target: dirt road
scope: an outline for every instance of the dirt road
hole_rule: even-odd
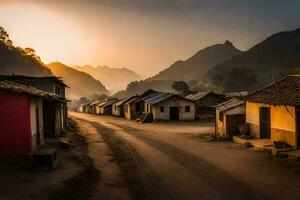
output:
[[[95,116],[91,115],[75,113],[70,113],[70,116],[75,119],[78,124],[87,124],[94,127],[102,137],[111,150],[114,156],[117,161],[134,199],[137,199],[230,199],[299,199],[298,190],[300,183],[300,174],[299,164],[295,163],[289,164],[285,161],[275,160],[262,153],[255,153],[239,145],[228,142],[214,142],[208,143],[202,142],[196,139],[198,134],[212,133],[213,129],[213,124],[189,123],[163,123],[141,124],[126,120],[112,117]]]

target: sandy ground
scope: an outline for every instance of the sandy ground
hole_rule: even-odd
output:
[[[80,133],[85,139],[87,145],[88,151],[88,156],[93,160],[93,164],[101,173],[101,180],[98,182],[96,190],[94,191],[91,199],[100,200],[102,199],[105,200],[131,199],[127,186],[125,183],[120,170],[117,164],[114,160],[112,153],[102,138],[101,134],[99,134],[95,127],[88,123],[82,123],[76,119]]]
[[[86,156],[87,152],[86,144],[82,137],[76,134],[76,127],[70,127],[64,135],[65,137],[69,138],[70,142],[76,146],[76,148],[59,148],[59,143],[57,140],[51,139],[47,145],[58,147],[58,151],[57,155],[58,163],[56,169],[46,168],[34,168],[32,169],[24,168],[14,164],[8,164],[0,163],[0,199],[3,200],[49,200],[86,199],[91,197],[95,190],[100,178],[100,172],[93,167],[92,160]]]
[[[123,153],[126,158],[118,162],[124,178],[127,182],[130,190],[136,199],[257,199],[299,199],[300,173],[299,163],[290,163],[286,160],[274,159],[264,153],[260,153],[254,152],[239,145],[229,142],[202,142],[195,137],[200,134],[213,133],[214,125],[210,123],[201,123],[197,122],[185,123],[163,123],[141,124],[135,122],[113,117],[95,116],[77,113],[70,113],[71,117],[76,118],[77,122],[82,125],[94,127],[103,138],[115,156],[119,156]],[[127,169],[132,166],[132,171]]]

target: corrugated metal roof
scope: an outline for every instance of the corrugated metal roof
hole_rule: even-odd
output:
[[[104,101],[105,100],[99,100],[94,102],[93,102],[89,104],[90,106],[98,104]]]
[[[273,105],[285,105],[296,106],[300,106],[300,75],[293,75],[285,78],[280,81],[270,85],[262,89],[248,95],[246,98],[247,101],[257,103],[263,103]]]
[[[141,98],[140,96],[136,96],[132,98],[125,103],[129,103],[128,104],[132,103]]]
[[[190,94],[186,96],[186,98],[194,101],[197,101],[209,94],[211,92],[198,92],[194,94]]]
[[[245,102],[239,99],[234,98],[232,99],[231,99],[216,106],[216,108],[217,110],[222,112],[239,106],[245,105]]]
[[[106,101],[108,102],[104,102],[106,103],[98,107],[104,107],[109,106],[113,104],[117,101],[119,100],[116,99],[112,99],[110,100]]]
[[[237,106],[239,107],[232,108],[226,111],[225,112],[226,115],[242,115],[246,113],[246,109],[245,106]]]
[[[145,100],[145,102],[152,105],[158,103],[159,103],[166,100],[167,99],[175,95],[171,93],[166,93],[160,92],[160,94],[158,94],[152,97]]]
[[[36,96],[41,97],[47,99],[64,102],[68,101],[67,100],[53,93],[46,92],[30,86],[14,82],[10,81],[0,81],[0,90],[4,90],[13,92],[27,95],[32,96]]]
[[[128,101],[132,98],[137,97],[135,96],[130,96],[132,97],[127,97],[120,100],[114,103],[116,106],[120,106]]]

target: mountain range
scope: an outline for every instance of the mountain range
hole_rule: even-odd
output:
[[[78,99],[81,97],[90,97],[94,95],[107,94],[108,94],[108,90],[105,87],[100,81],[96,80],[90,75],[84,72],[82,72],[58,62],[54,62],[47,65],[55,76],[62,77],[64,81],[70,88],[67,88],[66,92],[66,96],[71,99]]]
[[[251,91],[260,88],[289,74],[300,73],[300,28],[292,31],[287,31],[278,33],[271,36],[256,45],[245,52],[216,66],[208,72],[206,76],[207,82],[217,88],[221,88],[222,91],[234,91],[249,90]]]
[[[238,55],[241,55],[243,52],[234,47],[232,43],[227,41],[223,44],[216,44],[203,49],[199,51],[194,55],[186,60],[182,61],[182,60],[176,62],[172,65],[154,76],[142,81],[137,81],[130,83],[125,91],[121,91],[115,94],[115,95],[120,97],[132,95],[146,91],[147,89],[151,89],[169,92],[174,92],[171,86],[174,81],[179,81],[179,80],[187,82],[197,82],[203,78],[207,73],[217,65]]]
[[[197,90],[223,92],[233,92],[246,90],[253,91],[281,78],[289,74],[300,74],[300,29],[277,33],[267,38],[253,47],[246,51],[241,51],[235,48],[231,42],[227,41],[223,44],[213,45],[197,52],[194,56],[184,61],[178,61],[166,69],[154,76],[142,81],[130,83],[125,91],[118,92],[115,96],[124,96],[131,95],[135,93],[140,93],[150,88],[161,90],[165,90],[172,91],[171,84],[175,81],[181,80],[187,82],[189,85]]]
[[[194,55],[186,60],[181,60],[174,63],[174,64],[152,77],[142,80],[140,76],[127,69],[116,69],[103,66],[93,67],[88,65],[84,66],[70,67],[60,63],[52,63],[46,66],[35,53],[33,49],[28,48],[22,49],[23,48],[13,46],[11,41],[7,38],[0,40],[0,74],[13,74],[33,76],[50,76],[54,75],[62,77],[71,88],[67,90],[67,97],[70,98],[88,97],[94,95],[108,94],[108,89],[113,91],[126,88],[114,95],[118,97],[133,95],[143,92],[148,89],[152,89],[164,91],[173,91],[171,86],[173,82],[181,80],[186,82],[192,87],[203,91],[232,92],[245,90],[252,91],[262,87],[289,74],[300,73],[300,28],[292,31],[279,32],[267,38],[246,51],[241,51],[234,47],[232,43],[228,41],[222,44],[218,44],[210,46],[199,51]]]
[[[113,93],[118,91],[120,90],[124,90],[129,83],[135,81],[140,80],[143,78],[134,72],[126,68],[112,68],[105,66],[99,66],[95,67],[88,65],[84,65],[86,66],[75,66],[75,69],[85,72],[92,75],[94,78],[98,80],[106,86],[109,91]]]

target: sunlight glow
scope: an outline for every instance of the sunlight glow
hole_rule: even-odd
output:
[[[13,3],[9,4],[1,5],[0,10],[0,23],[9,33],[11,38],[16,46],[21,46],[22,48],[31,47],[36,50],[37,53],[45,63],[56,61],[65,61],[75,63],[80,61],[79,58],[88,56],[90,50],[89,45],[91,44],[86,44],[86,40],[84,39],[85,45],[82,45],[82,38],[88,37],[80,28],[80,24],[70,20],[65,16],[59,15],[55,12],[46,8],[26,3]]]

